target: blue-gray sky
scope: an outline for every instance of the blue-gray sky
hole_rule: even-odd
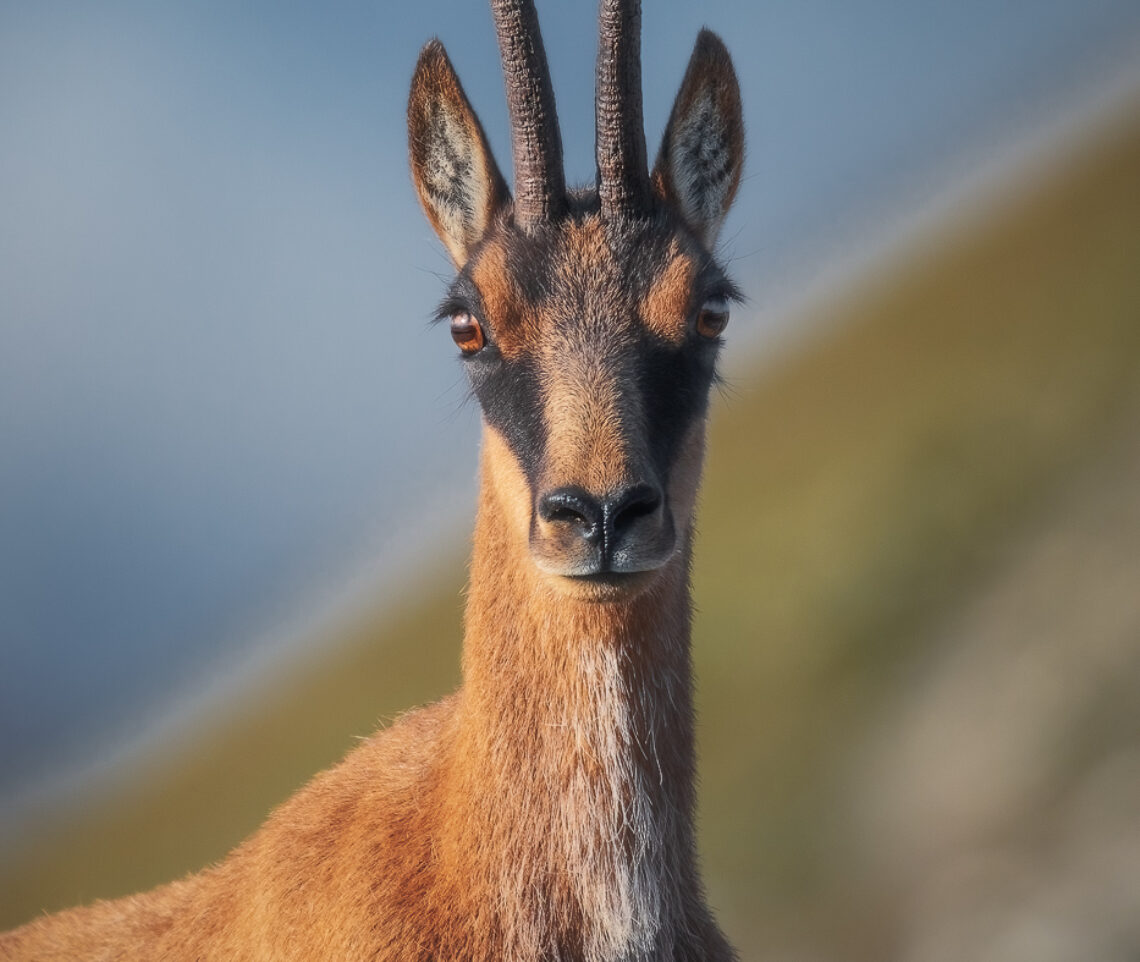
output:
[[[336,578],[448,494],[470,499],[475,434],[447,332],[426,326],[449,264],[419,212],[407,176],[403,118],[408,78],[419,47],[432,34],[444,40],[505,170],[510,167],[506,113],[490,16],[483,3],[428,0],[398,7],[380,3],[37,3],[0,5],[0,795],[89,753],[109,733],[125,730],[208,673],[231,646],[319,582]],[[1110,68],[1140,38],[1140,5],[1133,0],[962,0],[956,3],[722,0],[700,4],[649,0],[643,13],[646,126],[653,151],[699,26],[719,30],[734,54],[744,93],[749,151],[746,183],[723,234],[725,255],[757,311],[792,270],[824,257],[878,211],[932,187],[957,158],[990,146]],[[592,179],[594,3],[540,3],[572,181]]]

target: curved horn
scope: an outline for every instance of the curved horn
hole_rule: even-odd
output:
[[[512,147],[515,176],[515,220],[525,227],[543,221],[557,218],[565,209],[566,195],[562,161],[562,149],[552,85],[533,0],[491,0],[503,65],[512,131]]]
[[[640,0],[602,0],[599,16],[600,30],[596,85],[596,160],[598,172],[598,192],[603,216],[642,210],[648,205],[649,183],[643,123],[640,54]]]

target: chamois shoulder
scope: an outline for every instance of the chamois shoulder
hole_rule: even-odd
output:
[[[426,845],[408,847],[407,834],[426,840],[433,833],[421,822],[438,780],[435,774],[455,701],[454,697],[399,717],[394,724],[367,737],[338,764],[316,776],[272,813],[262,827],[223,861],[196,874],[145,893],[94,904],[43,917],[0,936],[0,960],[27,962],[126,962],[190,956],[202,960],[315,957],[369,929],[368,917],[392,912],[410,890],[425,885]],[[296,952],[307,945],[314,955]]]

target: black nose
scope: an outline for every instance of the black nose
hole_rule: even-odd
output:
[[[604,497],[597,497],[576,486],[563,487],[549,492],[540,498],[538,509],[541,518],[548,523],[565,524],[590,544],[600,544],[604,557],[611,557],[616,545],[637,520],[654,514],[662,504],[662,495],[657,487],[644,483],[640,483],[623,488]]]

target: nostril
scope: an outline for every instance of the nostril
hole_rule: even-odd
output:
[[[612,503],[609,510],[610,523],[614,531],[618,532],[629,526],[638,519],[652,515],[657,511],[662,502],[661,494],[657,489],[647,484],[639,484],[619,495]]]
[[[577,525],[584,529],[584,536],[588,537],[598,528],[604,513],[601,505],[580,488],[562,488],[544,495],[539,501],[539,515],[545,521],[551,523],[560,523]]]
[[[580,511],[565,505],[550,507],[544,514],[544,519],[553,522],[562,522],[588,524],[586,517]]]

